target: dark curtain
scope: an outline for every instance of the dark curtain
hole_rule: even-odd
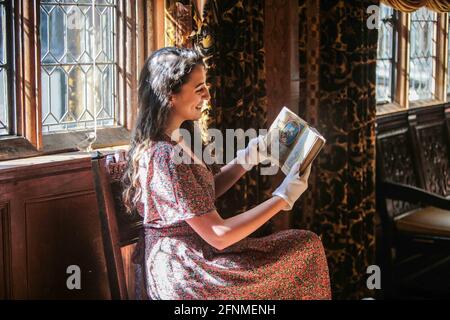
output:
[[[250,128],[259,129],[267,128],[266,113],[267,104],[265,84],[264,47],[264,1],[250,0],[242,0],[224,1],[210,0],[205,3],[203,22],[197,33],[196,43],[207,57],[208,65],[208,81],[211,85],[211,108],[208,115],[208,126],[219,129],[225,134],[225,129],[235,129],[239,128],[246,130]],[[227,217],[249,209],[267,198],[270,186],[267,176],[261,176],[257,170],[253,170],[245,175],[240,181],[219,200],[219,206],[222,214]],[[269,224],[260,230],[254,235],[268,233]]]
[[[375,293],[367,291],[366,283],[367,277],[366,268],[374,263],[375,240],[374,236],[375,192],[375,119],[376,112],[375,85],[377,30],[368,30],[366,23],[368,16],[366,12],[367,7],[379,2],[370,0],[358,1],[330,0],[299,0],[299,13],[300,107],[300,115],[304,117],[322,133],[327,140],[326,147],[315,162],[310,181],[310,191],[302,199],[295,214],[298,227],[310,229],[321,235],[327,254],[334,298],[341,299],[359,299],[363,297],[373,297]]]

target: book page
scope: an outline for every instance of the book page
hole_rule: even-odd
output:
[[[309,153],[316,141],[317,135],[309,128],[305,128],[301,134],[297,142],[288,157],[284,164],[281,168],[284,174],[288,174],[295,163],[300,160],[302,164]]]
[[[266,136],[266,141],[268,153],[271,162],[276,165],[287,175],[296,162],[300,161],[300,168],[301,173],[317,155],[325,143],[325,139],[319,132],[298,116],[286,107],[283,107],[279,114],[271,126]]]
[[[301,133],[307,126],[300,118],[285,107],[283,108],[271,126],[266,137],[266,142],[268,150],[268,154],[272,162],[281,168],[283,167],[291,152],[294,145],[296,145]]]

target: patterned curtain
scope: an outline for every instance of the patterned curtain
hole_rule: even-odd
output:
[[[239,0],[225,1],[211,0],[205,2],[203,23],[196,39],[197,44],[208,58],[208,81],[211,85],[212,107],[209,113],[209,127],[220,129],[224,134],[226,129],[267,129],[266,112],[267,105],[265,85],[264,46],[264,1],[252,0]],[[221,212],[227,217],[249,209],[267,198],[270,186],[268,176],[262,176],[254,170],[247,174],[230,190],[222,198],[219,204]],[[271,231],[268,223],[265,228],[260,229],[255,235],[262,235]]]
[[[227,1],[209,0],[205,1],[202,15],[198,14],[201,1],[178,1],[168,0],[166,4],[170,17],[166,17],[166,22],[171,21],[166,31],[166,45],[194,46],[200,49],[206,57],[208,68],[207,81],[210,85],[211,105],[203,120],[207,122],[207,127],[219,129],[225,135],[226,129],[267,129],[264,53],[264,1],[254,0],[233,0]],[[270,182],[267,176],[262,176],[254,169],[246,175],[218,201],[218,209],[222,216],[228,217],[247,210],[269,197]],[[254,236],[269,234],[271,226],[268,222],[265,227],[256,232]],[[190,13],[191,19],[186,18]]]
[[[374,0],[353,1],[335,0],[299,0],[299,24],[300,100],[299,113],[316,127],[327,139],[326,147],[315,162],[310,179],[310,190],[300,203],[294,217],[298,227],[311,229],[321,236],[327,253],[334,299],[357,299],[374,296],[375,292],[368,292],[366,285],[366,268],[374,263],[375,242],[374,235],[375,199],[375,118],[376,111],[375,92],[375,81],[377,38],[377,31],[368,29],[366,25],[367,16],[366,8],[379,2]]]
[[[434,11],[439,12],[450,12],[450,4],[449,0],[382,0],[380,1],[400,11],[405,12],[411,12],[415,11],[424,6]]]

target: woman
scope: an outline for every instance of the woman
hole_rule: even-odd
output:
[[[298,163],[275,191],[272,198],[245,212],[227,219],[222,219],[214,205],[216,198],[225,193],[243,174],[265,158],[258,150],[257,145],[263,146],[261,137],[250,140],[248,147],[238,151],[237,158],[222,167],[219,172],[214,172],[207,166],[184,144],[184,150],[194,161],[193,165],[173,160],[177,143],[185,143],[174,135],[181,127],[194,135],[194,122],[202,117],[202,104],[210,98],[205,79],[205,66],[201,55],[196,50],[167,47],[154,52],[145,63],[139,79],[139,115],[131,143],[128,172],[125,177],[124,203],[129,210],[137,209],[143,218],[145,234],[137,247],[134,258],[139,265],[136,279],[139,298],[162,299],[330,299],[330,290],[327,264],[320,239],[312,232],[301,230],[287,230],[262,238],[246,238],[281,210],[290,210],[295,202],[306,189],[310,169],[299,179]]]

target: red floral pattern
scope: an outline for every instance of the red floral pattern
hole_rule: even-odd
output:
[[[309,231],[292,229],[280,232],[261,238],[246,238],[221,251],[214,248],[204,241],[184,220],[207,213],[215,209],[214,182],[213,172],[200,164],[177,164],[173,161],[174,143],[167,139],[155,143],[143,158],[140,176],[143,189],[141,213],[144,219],[145,233],[138,245],[134,257],[137,264],[137,298],[164,299],[331,299],[328,266],[321,241],[317,235]]]

